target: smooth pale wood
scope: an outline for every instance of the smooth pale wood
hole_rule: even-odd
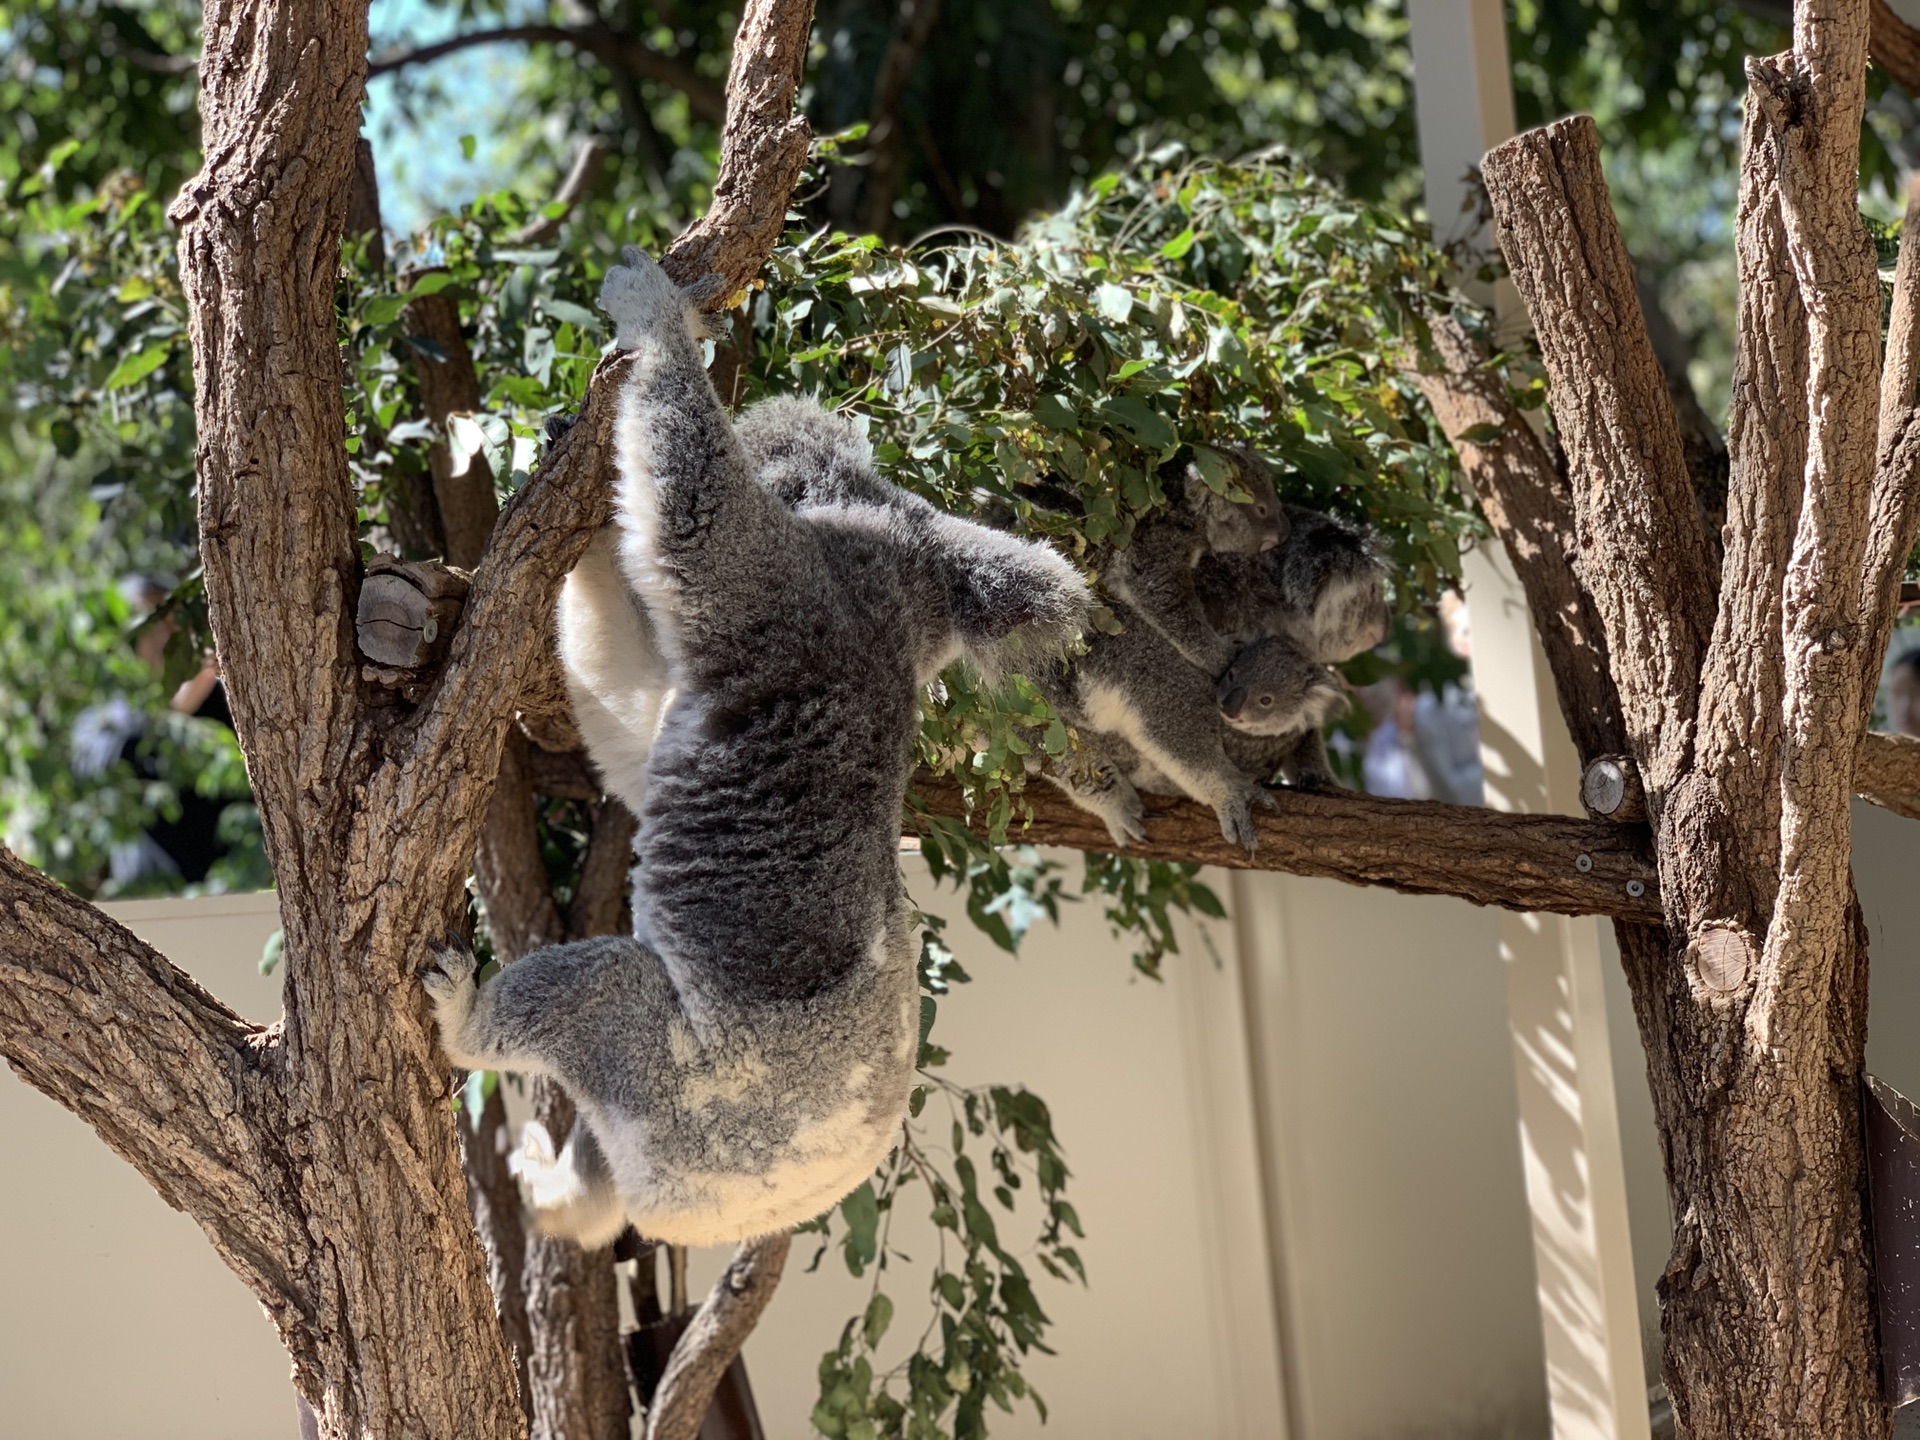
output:
[[[371,565],[363,582],[356,612],[356,637],[361,652],[372,664],[396,670],[417,671],[435,662],[446,652],[464,604],[468,583],[465,576],[435,562],[404,562],[382,556]]]
[[[1601,756],[1587,765],[1582,777],[1581,796],[1583,805],[1593,817],[1619,823],[1645,822],[1646,817],[1645,797],[1634,762],[1628,756]]]

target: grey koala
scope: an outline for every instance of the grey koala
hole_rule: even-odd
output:
[[[1215,679],[1226,667],[1238,647],[1210,625],[1196,590],[1195,567],[1206,555],[1250,555],[1275,551],[1288,537],[1288,520],[1275,491],[1271,471],[1263,459],[1243,447],[1226,448],[1235,460],[1242,485],[1252,494],[1249,502],[1236,502],[1211,490],[1190,461],[1169,484],[1171,505],[1142,522],[1127,549],[1114,553],[1105,573],[1106,588],[1139,619],[1159,633],[1185,662]]]
[[[1087,655],[1047,672],[1042,693],[1080,733],[1081,750],[1040,772],[1105,824],[1118,846],[1144,837],[1139,792],[1181,793],[1214,806],[1227,836],[1253,850],[1252,804],[1273,804],[1262,785],[1278,773],[1303,789],[1334,785],[1319,729],[1345,706],[1326,664],[1345,660],[1381,641],[1386,629],[1385,568],[1364,534],[1340,520],[1300,507],[1288,507],[1290,537],[1282,548],[1257,554],[1204,556],[1195,569],[1196,594],[1231,647],[1241,647],[1219,683],[1178,656],[1158,632],[1134,623],[1123,636],[1092,636]]]
[[[646,1236],[685,1245],[730,1242],[779,1230],[823,1212],[872,1173],[894,1142],[912,1083],[919,1019],[910,917],[895,858],[922,687],[956,656],[991,653],[1019,631],[1062,646],[1081,627],[1089,597],[1079,572],[1048,548],[948,517],[878,479],[863,443],[816,407],[775,401],[731,425],[704,372],[688,298],[651,262],[634,250],[605,279],[600,300],[634,359],[618,399],[616,519],[568,580],[560,615],[562,654],[585,734],[611,791],[638,799],[633,939],[603,938],[535,951],[477,988],[471,953],[448,942],[421,971],[453,1063],[556,1076],[580,1112],[563,1152],[531,1126],[519,1163],[543,1229],[599,1245],[630,1222]]]
[[[1387,571],[1369,535],[1342,519],[1299,506],[1286,505],[1289,542],[1273,551],[1252,555],[1214,553],[1201,557],[1195,567],[1193,585],[1208,626],[1237,646],[1264,635],[1286,635],[1294,640],[1310,660],[1338,664],[1382,642],[1391,618],[1385,594]]]
[[[1326,754],[1323,727],[1347,709],[1346,693],[1329,665],[1312,660],[1290,637],[1265,635],[1242,648],[1218,684],[1218,709],[1224,729],[1224,747],[1230,761],[1245,773],[1266,782],[1281,777],[1297,789],[1337,788]]]

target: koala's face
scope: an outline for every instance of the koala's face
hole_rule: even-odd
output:
[[[1315,664],[1291,641],[1269,636],[1244,647],[1218,684],[1217,699],[1223,723],[1247,734],[1276,736],[1318,728],[1345,709],[1345,696],[1336,677],[1326,666]]]
[[[1274,550],[1288,539],[1289,521],[1279,501],[1268,465],[1253,452],[1233,446],[1226,451],[1237,463],[1239,485],[1251,494],[1251,502],[1241,503],[1215,493],[1196,478],[1192,483],[1200,498],[1209,548],[1218,554],[1255,554]]]

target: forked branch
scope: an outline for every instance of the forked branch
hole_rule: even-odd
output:
[[[227,1261],[288,1331],[304,1307],[296,1277],[305,1243],[297,1219],[284,1203],[284,1178],[265,1171],[280,1147],[271,1134],[281,1106],[270,1033],[247,1022],[114,921],[0,848],[0,1052],[20,1077],[80,1117],[142,1174],[166,1202],[195,1220]]]

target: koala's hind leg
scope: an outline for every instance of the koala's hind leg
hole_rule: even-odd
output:
[[[477,984],[477,961],[469,949],[451,940],[429,943],[429,959],[417,972],[435,1010],[443,1052],[452,1063],[471,1069],[497,1069],[539,1074],[544,1068],[539,1055],[507,1034],[496,1022],[491,985],[484,993]]]
[[[1145,841],[1143,806],[1139,794],[1125,773],[1134,757],[1124,741],[1094,732],[1082,731],[1082,749],[1056,760],[1050,760],[1041,772],[1044,778],[1068,795],[1075,805],[1102,820],[1116,847],[1124,849],[1131,841]]]
[[[577,1115],[564,1149],[556,1152],[551,1134],[539,1121],[530,1121],[525,1127],[520,1148],[509,1157],[509,1167],[525,1186],[535,1226],[541,1233],[571,1239],[586,1248],[596,1248],[615,1239],[627,1223],[626,1212],[605,1155],[584,1116]]]
[[[1224,837],[1253,854],[1258,840],[1251,816],[1252,804],[1274,809],[1276,803],[1264,789],[1230,761],[1225,751],[1220,720],[1211,695],[1211,681],[1195,670],[1191,696],[1169,685],[1132,694],[1120,686],[1098,682],[1083,690],[1083,703],[1102,728],[1118,733],[1134,746],[1145,761],[1163,773],[1181,792],[1214,808]]]
[[[696,336],[701,324],[691,294],[683,291],[650,259],[631,247],[604,279],[599,302],[616,325],[616,343],[632,356],[616,409],[616,516],[621,530],[620,569],[652,617],[670,654],[685,640],[697,646],[702,631],[749,632],[784,606],[782,580],[798,561],[788,537],[797,523],[776,497],[753,480],[726,413],[706,374]]]

